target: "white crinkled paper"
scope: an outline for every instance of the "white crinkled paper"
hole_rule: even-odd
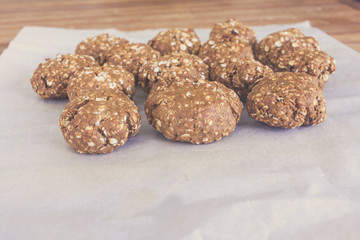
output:
[[[235,131],[227,137],[214,143],[205,145],[193,145],[168,141],[148,124],[142,107],[146,96],[141,89],[137,89],[135,101],[141,112],[142,126],[138,134],[114,152],[106,155],[79,155],[65,143],[57,122],[67,100],[41,100],[32,89],[29,79],[39,63],[58,54],[73,52],[77,43],[86,38],[104,32],[136,42],[146,42],[157,34],[159,30],[148,30],[132,32],[122,32],[114,29],[94,30],[77,30],[37,27],[24,27],[0,57],[0,125],[0,239],[161,239],[218,240],[237,239],[306,240],[319,239],[333,240],[337,239],[356,240],[360,237],[360,54],[307,23],[263,26],[254,27],[259,40],[270,33],[292,27],[297,27],[319,40],[321,47],[337,60],[337,71],[331,77],[324,90],[328,114],[325,122],[313,127],[302,127],[292,130],[272,128],[251,119],[245,111]],[[207,40],[210,29],[198,29],[197,33],[203,41]]]

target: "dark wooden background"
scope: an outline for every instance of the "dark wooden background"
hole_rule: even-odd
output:
[[[90,0],[86,1],[80,0],[0,0],[0,53],[6,48],[9,42],[23,26],[30,25],[46,26],[70,28],[107,28],[112,27],[127,31],[152,28],[189,27],[195,28],[200,27],[211,27],[214,23],[224,21],[232,16],[249,25],[282,24],[310,20],[312,25],[321,29],[354,49],[360,52],[360,2],[353,0],[286,0],[173,0],[166,1],[162,0],[149,1],[143,0]]]

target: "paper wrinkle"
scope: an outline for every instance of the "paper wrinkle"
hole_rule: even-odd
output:
[[[132,41],[145,43],[157,34],[159,29],[125,32],[114,29],[82,30],[40,27],[24,27],[0,56],[1,94],[0,123],[3,128],[0,132],[0,239],[157,239],[212,240],[253,239],[257,240],[308,239],[357,239],[360,234],[360,152],[359,148],[360,138],[360,87],[359,76],[360,54],[316,28],[311,27],[310,21],[295,24],[260,26],[254,27],[258,40],[275,31],[296,27],[318,39],[322,48],[337,60],[337,71],[330,78],[324,89],[328,115],[324,123],[313,127],[302,127],[293,130],[275,129],[254,121],[244,112],[235,131],[223,139],[214,143],[200,146],[172,142],[166,139],[147,123],[143,105],[147,95],[140,89],[136,89],[135,102],[141,112],[142,126],[138,134],[117,150],[110,154],[90,156],[77,154],[66,144],[57,123],[67,100],[41,100],[32,89],[29,80],[36,67],[45,59],[72,52],[78,43],[88,37],[103,33],[126,38]],[[196,29],[201,41],[207,41],[210,29]]]

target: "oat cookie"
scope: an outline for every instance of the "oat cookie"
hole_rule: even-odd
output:
[[[59,121],[59,125],[65,140],[73,149],[80,153],[88,153],[92,154],[99,153],[108,153],[125,144],[128,138],[135,136],[140,127],[140,117],[137,106],[122,92],[104,91],[95,91],[85,97],[79,97],[74,99],[67,104],[60,117]]]
[[[144,91],[148,93],[151,89],[154,84],[158,82],[162,82],[168,84],[175,80],[180,80],[183,78],[193,79],[195,80],[199,78],[202,79],[208,79],[209,72],[208,67],[201,58],[195,55],[188,54],[184,53],[175,53],[177,54],[163,56],[157,59],[151,60],[146,63],[140,67],[138,79],[138,84]]]
[[[210,33],[210,37],[209,39],[214,41],[215,42],[219,42],[244,43],[248,44],[252,47],[255,47],[257,41],[256,38],[254,30],[252,29],[248,26],[240,22],[236,19],[232,18],[222,23],[215,24],[212,29]]]
[[[145,110],[149,123],[162,134],[167,138],[174,141],[186,142],[194,144],[198,144],[209,143],[228,135],[234,130],[242,112],[243,106],[239,98],[234,91],[217,82],[212,82],[200,79],[197,82],[185,81],[174,82],[169,85],[158,84],[154,85],[145,103]]]
[[[284,71],[299,72],[306,73],[313,76],[318,80],[318,84],[320,88],[323,88],[325,83],[328,81],[330,75],[336,70],[336,66],[334,58],[333,58],[326,53],[322,51],[313,51],[306,50],[302,51],[298,51],[294,53],[290,53],[282,55],[278,58],[277,63],[277,71]]]
[[[184,29],[174,28],[168,30],[164,32],[161,32],[151,40],[148,43],[151,47],[159,51],[162,55],[166,55],[176,53],[186,53],[193,54],[197,55],[201,46],[201,42],[193,29]]]
[[[285,30],[276,32],[269,35],[263,39],[256,45],[255,50],[255,55],[256,59],[265,65],[267,65],[271,67],[275,67],[272,64],[276,62],[278,55],[273,53],[275,52],[276,53],[279,47],[280,48],[286,42],[299,38],[305,37],[303,33],[303,32],[298,29],[294,28],[292,28]]]
[[[274,127],[278,127],[290,129],[305,125],[315,125],[324,121],[326,116],[326,102],[323,96],[322,91],[318,86],[313,76],[303,73],[279,72],[264,78],[252,89],[247,98],[246,107],[248,112],[251,117],[268,125]]]
[[[68,54],[66,55],[58,55],[55,59],[51,59],[47,58],[45,62],[40,64],[34,72],[32,77],[30,80],[32,86],[35,92],[42,98],[46,99],[67,98],[67,91],[66,91],[69,79],[75,72],[80,70],[85,67],[90,67],[98,65],[93,57],[74,54]]]
[[[112,48],[106,52],[106,58],[107,64],[120,66],[124,68],[131,73],[137,78],[140,66],[149,60],[156,59],[160,56],[159,52],[151,48],[149,45],[141,43],[129,43],[128,45],[116,46]]]
[[[116,46],[120,46],[125,45],[129,42],[127,40],[110,36],[108,35],[110,34],[102,34],[92,37],[91,37],[79,43],[76,48],[75,52],[78,54],[85,55],[89,55],[95,58],[96,62],[97,60],[100,65],[103,65],[105,61],[105,57],[104,55],[111,47]]]
[[[254,57],[252,49],[250,45],[246,43],[238,43],[236,44],[232,43],[220,42],[216,42],[212,40],[208,40],[205,44],[202,45],[199,52],[199,56],[203,59],[206,64],[211,65],[211,63],[216,62],[218,57],[231,56],[237,58],[252,58]]]
[[[104,90],[108,90],[121,91],[125,93],[128,97],[132,99],[135,93],[135,79],[133,75],[122,68],[117,66],[111,66],[105,65],[103,66],[98,66],[89,68],[84,68],[76,73],[70,78],[69,83],[67,89],[68,96],[70,101],[79,96],[83,96],[93,91]]]
[[[239,96],[241,100],[245,102],[248,94],[251,90],[263,77],[264,77],[274,73],[271,68],[253,59],[245,59],[237,58],[229,56],[224,56],[216,62],[211,65],[210,72],[210,76],[211,80],[221,82],[226,86],[234,90]]]

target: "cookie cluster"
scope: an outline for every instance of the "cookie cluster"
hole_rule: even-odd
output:
[[[70,98],[60,117],[59,124],[65,140],[72,148],[81,153],[108,153],[125,144],[127,139],[137,134],[140,127],[140,114],[133,100],[136,84],[148,94],[145,104],[145,111],[149,124],[169,140],[197,144],[210,143],[229,135],[237,127],[245,103],[249,116],[272,127],[295,128],[304,125],[315,125],[324,121],[326,114],[326,102],[321,91],[335,69],[335,60],[321,49],[317,40],[294,28],[270,34],[258,43],[253,29],[233,18],[224,22],[213,25],[208,42],[202,43],[193,29],[170,29],[158,34],[146,44],[133,42],[105,34],[91,37],[78,44],[74,54],[60,55],[53,59],[48,59],[36,69],[30,81],[33,88],[41,98],[47,99]]]
[[[54,59],[48,59],[36,69],[31,79],[31,84],[40,97],[47,99],[69,98],[69,102],[65,107],[59,119],[59,125],[66,142],[79,153],[108,153],[125,144],[128,139],[137,134],[141,124],[138,108],[132,100],[135,94],[135,76],[143,62],[160,56],[160,53],[154,50],[145,44],[132,43],[124,39],[114,37],[107,34],[103,34],[87,39],[77,45],[75,54],[59,55]],[[120,57],[121,61],[117,62]]]

